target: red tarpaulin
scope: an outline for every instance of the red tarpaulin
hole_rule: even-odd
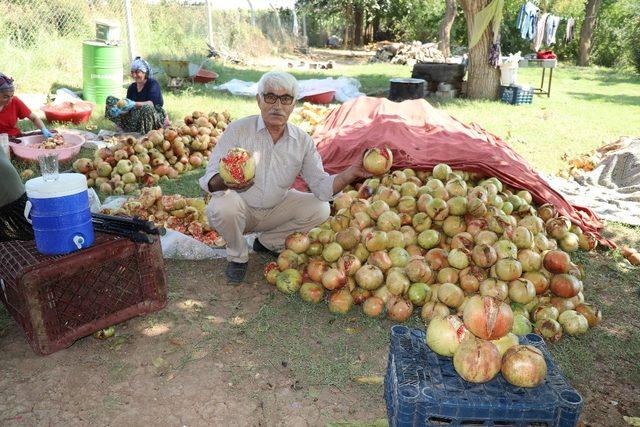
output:
[[[380,98],[359,97],[334,109],[327,117],[322,128],[318,128],[313,136],[327,172],[338,173],[361,159],[362,154],[367,148],[388,146],[394,154],[393,168],[431,169],[439,163],[446,163],[453,168],[495,177],[514,188],[528,190],[537,204],[552,203],[560,214],[569,218],[584,230],[595,234],[602,243],[613,246],[599,234],[603,224],[593,212],[586,208],[569,204],[562,195],[552,189],[530,164],[501,139],[474,124],[469,127],[442,111],[435,108],[423,99],[406,101],[399,103]]]

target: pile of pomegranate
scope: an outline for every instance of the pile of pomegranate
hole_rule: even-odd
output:
[[[318,104],[313,104],[305,101],[302,106],[295,109],[291,117],[291,123],[292,123],[301,128],[310,135],[314,134],[318,126],[322,123],[326,116],[330,113],[332,109],[326,106]]]
[[[80,158],[73,163],[73,169],[87,177],[87,184],[105,194],[137,194],[139,186],[154,186],[161,180],[177,178],[179,175],[207,165],[212,150],[220,136],[232,119],[227,111],[220,113],[212,112],[207,115],[201,112],[195,111],[190,116],[186,116],[182,125],[151,131],[145,136],[139,139],[129,137],[114,146],[102,148],[96,151],[94,159]]]
[[[389,172],[348,188],[334,199],[331,219],[306,233],[295,233],[286,238],[286,248],[275,262],[267,264],[264,273],[267,281],[286,294],[298,293],[303,300],[312,303],[326,302],[332,313],[346,313],[359,305],[367,316],[378,317],[385,315],[394,321],[403,322],[415,313],[431,324],[428,331],[434,334],[433,324],[448,323],[450,337],[443,345],[452,356],[457,346],[454,340],[466,331],[480,340],[504,340],[517,345],[517,337],[534,331],[549,341],[557,341],[564,334],[575,336],[583,334],[600,322],[601,314],[597,308],[585,302],[583,293],[582,272],[568,254],[577,250],[593,250],[597,243],[595,236],[585,232],[557,213],[553,205],[534,206],[530,192],[510,188],[494,177],[485,178],[463,171],[453,171],[447,164],[439,164],[431,171],[406,169]],[[384,172],[390,168],[389,153],[379,150],[372,152],[368,167]]]
[[[205,211],[206,201],[202,198],[188,198],[178,194],[170,195],[163,195],[161,188],[157,186],[143,188],[139,197],[129,197],[119,209],[103,209],[102,213],[110,215],[117,215],[133,217],[151,221],[156,225],[177,231],[194,238],[210,246],[221,247],[226,244],[223,238],[213,229],[209,226]]]

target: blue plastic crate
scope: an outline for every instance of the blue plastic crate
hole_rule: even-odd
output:
[[[576,426],[583,402],[581,397],[570,385],[553,361],[541,337],[532,333],[519,339],[521,343],[535,346],[543,352],[547,364],[548,372],[544,383],[536,388],[523,388],[511,385],[500,374],[489,382],[482,384],[467,383],[455,372],[451,358],[439,356],[428,348],[423,331],[397,325],[392,327],[390,349],[385,384],[385,397],[390,426],[448,426],[471,425],[494,426]]]
[[[514,105],[531,104],[533,99],[534,89],[532,88],[524,88],[521,86],[500,86],[500,97],[501,101],[510,104]]]

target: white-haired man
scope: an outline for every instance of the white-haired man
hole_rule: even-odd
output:
[[[242,283],[246,273],[248,262],[248,248],[243,234],[253,232],[259,233],[253,245],[254,251],[270,253],[275,256],[283,249],[285,237],[296,231],[305,232],[325,221],[330,215],[329,202],[335,194],[354,181],[367,175],[361,163],[352,166],[337,175],[330,175],[324,171],[321,159],[311,138],[301,129],[287,122],[294,108],[299,89],[297,81],[292,75],[282,72],[268,72],[259,80],[256,98],[261,114],[247,117],[232,122],[223,133],[214,149],[205,174],[199,181],[202,188],[213,195],[207,207],[207,214],[210,225],[222,234],[227,243],[227,277],[230,283]],[[245,184],[234,186],[224,183],[218,172],[219,161],[233,147],[240,147],[250,152],[256,163],[256,171],[254,179]],[[299,174],[310,187],[311,193],[301,192],[290,188]]]

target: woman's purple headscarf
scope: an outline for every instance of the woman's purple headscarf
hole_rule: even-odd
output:
[[[9,91],[13,91],[14,89],[14,80],[11,78],[0,72],[0,92]]]

